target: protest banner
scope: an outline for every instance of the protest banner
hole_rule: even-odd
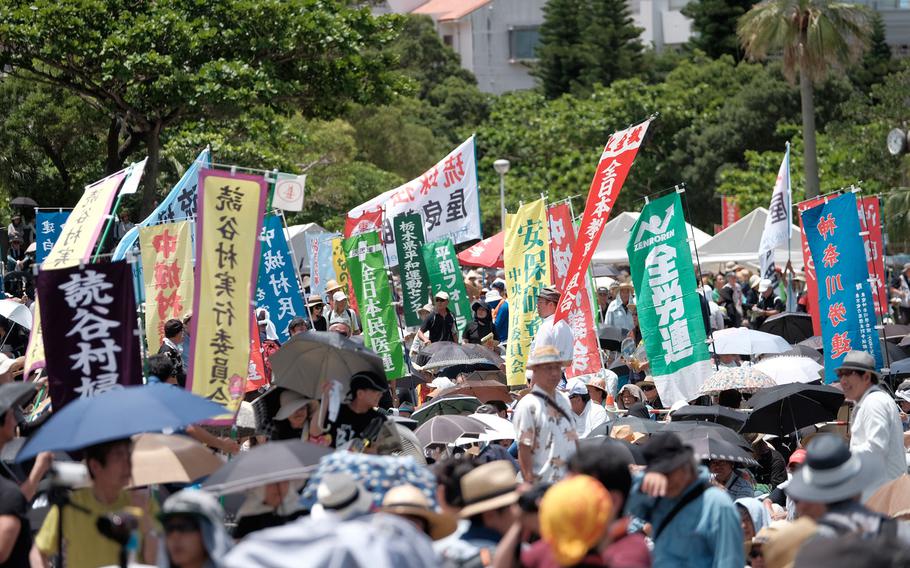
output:
[[[248,373],[245,392],[249,393],[269,386],[269,381],[265,373],[265,366],[260,335],[255,315],[251,313],[250,318],[250,357]]]
[[[36,264],[42,264],[52,249],[59,237],[70,214],[70,210],[62,211],[39,210],[36,214]]]
[[[40,271],[35,287],[44,313],[54,315],[42,322],[42,334],[54,349],[47,354],[46,369],[48,374],[49,390],[54,410],[58,412],[73,399],[91,397],[109,390],[127,385],[142,385],[141,354],[138,336],[138,323],[131,270],[127,262],[119,262]]]
[[[536,307],[538,292],[550,284],[550,240],[545,203],[543,198],[521,206],[515,214],[508,217],[504,249],[504,262],[509,301],[509,334],[506,353],[506,378],[509,385],[526,385],[525,368],[532,339],[541,323]]]
[[[632,228],[627,248],[636,297],[639,322],[655,385],[664,404],[672,404],[679,400],[688,401],[697,397],[700,386],[713,370],[704,325],[680,194],[674,192],[646,204]]]
[[[181,319],[192,309],[193,287],[193,267],[190,237],[191,221],[182,221],[175,223],[143,227],[138,231],[143,268],[146,301],[145,318],[146,340],[150,352],[156,353],[164,338],[163,328],[166,321],[170,319]]]
[[[298,175],[300,176],[279,173],[274,188],[271,205],[274,208],[281,209],[287,211],[300,211],[303,209],[305,189],[306,175]]]
[[[257,307],[266,309],[282,343],[290,338],[287,327],[293,317],[302,316],[308,318],[299,283],[295,273],[294,263],[287,243],[280,216],[270,214],[265,217],[259,237],[261,254],[259,266],[256,294],[256,303]]]
[[[590,290],[590,278],[584,278],[578,289],[579,296],[574,303],[578,308],[570,312],[567,317],[567,322],[572,329],[574,340],[572,365],[565,370],[566,377],[584,377],[596,374],[604,368],[600,355],[600,347],[592,308]],[[572,213],[568,201],[547,207],[549,230],[550,262],[552,283],[560,290],[564,289],[572,248],[576,240],[575,228],[572,219]]]
[[[815,268],[811,252],[809,248],[806,233],[806,228],[803,224],[802,217],[802,212],[825,202],[826,198],[814,198],[796,204],[800,219],[801,239],[801,246],[804,266],[803,270],[806,286],[806,308],[812,319],[813,329],[815,335],[821,335],[821,326],[820,317],[818,309],[818,299],[819,295]]]
[[[390,381],[403,377],[407,371],[404,360],[403,346],[399,332],[397,315],[392,300],[392,293],[386,269],[386,265],[378,232],[372,231],[346,239],[343,244],[351,279],[361,308],[360,317],[362,322],[364,342],[365,346],[371,349],[382,359],[386,377]]]
[[[580,309],[578,302],[581,297],[579,293],[585,279],[596,247],[613,206],[637,154],[639,148],[646,135],[651,119],[613,134],[607,143],[601,156],[590,188],[576,242],[572,250],[572,258],[567,272],[565,288],[555,316],[556,321],[565,319],[570,312]]]
[[[823,203],[801,212],[806,238],[814,264],[818,286],[818,301],[825,361],[825,383],[837,382],[836,371],[849,350],[862,350],[874,355],[878,369],[884,367],[873,305],[874,298],[870,281],[875,277],[868,272],[855,193],[847,193],[838,197],[826,199]]]
[[[884,263],[884,245],[881,221],[880,201],[876,195],[875,196],[861,197],[857,200],[860,223],[862,227],[864,246],[868,267],[868,273],[874,276],[873,291],[873,307],[877,316],[882,315],[882,309],[887,314],[889,309],[887,285]]]
[[[197,212],[196,263],[194,294],[194,316],[191,321],[191,338],[187,390],[225,406],[231,415],[235,415],[240,405],[249,369],[251,314],[250,307],[258,271],[260,242],[254,235],[259,235],[267,196],[267,187],[263,177],[201,168],[199,172],[199,186]]]
[[[350,211],[346,223],[346,236],[367,230],[382,230],[381,236],[391,266],[397,265],[398,261],[391,221],[400,214],[420,213],[422,219],[426,240],[430,242],[448,239],[457,244],[482,237],[476,167],[475,141],[473,135],[421,176],[399,187],[384,193]]]
[[[337,282],[338,284],[348,297],[348,306],[357,311],[358,307],[357,301],[344,251],[343,244],[344,238],[340,237],[336,237],[331,240],[332,252],[332,260]],[[326,313],[328,313],[328,308],[325,309]]]
[[[84,188],[85,191],[71,213],[56,242],[42,265],[42,270],[66,268],[89,262],[113,201],[126,173],[122,170]],[[25,356],[24,375],[28,376],[31,371],[45,366],[45,357],[42,330],[40,301],[36,300],[33,313],[33,324]]]
[[[399,262],[400,277],[403,299],[403,310],[406,326],[419,326],[424,322],[417,312],[429,299],[429,280],[421,251],[424,240],[422,222],[419,214],[415,213],[407,215],[399,215],[393,219],[395,238]]]
[[[333,279],[337,279],[334,266],[332,240],[341,236],[336,233],[328,233],[326,234],[317,234],[307,237],[306,242],[309,253],[310,271],[310,294],[324,299],[326,282]]]
[[[790,147],[788,142],[786,152],[779,169],[772,195],[758,251],[761,278],[771,280],[774,287],[778,281],[774,258],[774,251],[777,247],[789,244],[791,226],[791,192],[789,168]],[[788,304],[792,299],[788,297]],[[795,302],[791,306],[795,308]]]
[[[735,201],[733,197],[724,195],[725,196],[721,196],[722,202],[722,222],[720,227],[720,231],[734,224],[738,220],[741,218],[739,206]]]
[[[460,266],[451,240],[446,239],[441,241],[428,242],[422,245],[421,250],[430,285],[431,296],[443,290],[449,295],[449,309],[455,319],[459,335],[458,340],[472,318],[470,304]]]

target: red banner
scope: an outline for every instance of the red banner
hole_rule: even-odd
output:
[[[721,230],[725,229],[740,219],[740,212],[739,207],[731,197],[727,196],[722,196],[722,217]]]
[[[548,207],[547,212],[550,234],[550,259],[551,269],[550,273],[553,286],[561,290],[564,288],[572,253],[572,249],[576,241],[576,237],[570,208],[568,203],[565,202]]]
[[[376,230],[381,232],[383,219],[383,211],[381,207],[375,209],[362,211],[358,217],[354,217],[350,212],[346,218],[345,225],[344,234],[346,238],[363,233]]]
[[[586,284],[588,268],[616,198],[626,178],[650,123],[650,119],[644,122],[613,134],[606,145],[599,161],[589,192],[580,228],[579,237],[572,249],[572,256],[566,278],[563,296],[555,316],[556,321],[577,316],[577,312],[581,310],[581,298],[588,296],[582,293]]]
[[[872,287],[874,300],[874,307],[876,315],[880,316],[883,308],[887,313],[888,303],[883,253],[883,238],[881,224],[879,197],[872,196],[859,198],[857,202],[860,222],[864,232],[864,243],[869,275],[875,278]]]
[[[265,374],[265,367],[260,336],[256,318],[251,309],[251,340],[249,370],[245,390],[246,393],[255,391],[262,387],[269,387],[269,382]]]
[[[813,330],[815,335],[821,335],[821,327],[818,310],[818,293],[815,269],[811,253],[805,235],[805,229],[802,225],[802,216],[799,214],[801,233],[801,247],[803,256],[804,266],[803,270],[806,283],[807,299],[806,309],[812,318]],[[797,203],[797,208],[800,213],[826,201],[826,198],[815,198]]]

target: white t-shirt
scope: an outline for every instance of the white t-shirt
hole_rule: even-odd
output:
[[[867,499],[882,485],[899,477],[907,472],[907,468],[903,438],[903,429],[899,414],[899,409],[894,400],[876,385],[867,390],[857,403],[852,419],[850,446],[851,453],[872,461],[876,475],[864,492],[863,499]]]
[[[576,427],[576,431],[579,438],[583,438],[587,436],[599,425],[607,421],[607,414],[605,409],[592,401],[588,401],[583,412],[575,417]]]
[[[571,328],[565,320],[554,323],[555,314],[543,319],[543,320],[531,344],[530,354],[533,354],[538,347],[549,345],[555,346],[559,351],[561,356],[564,361],[571,361],[573,357],[574,347],[574,337]]]
[[[532,468],[536,477],[535,482],[554,482],[562,478],[567,473],[567,461],[577,451],[577,437],[574,414],[568,401],[565,397],[558,395],[552,398],[536,385],[530,392],[519,401],[514,411],[512,420],[516,431],[516,440],[520,445],[529,446],[532,451]],[[564,412],[560,412],[544,399],[534,394],[535,392],[547,397]]]

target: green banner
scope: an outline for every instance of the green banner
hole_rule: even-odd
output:
[[[362,324],[365,345],[372,350],[382,359],[387,379],[394,380],[403,377],[406,373],[402,343],[398,327],[398,323],[378,233],[374,231],[361,234],[344,240],[343,246],[348,268],[358,302]]]
[[[631,231],[627,249],[635,291],[639,322],[653,377],[664,404],[671,404],[678,400],[690,400],[698,396],[698,390],[712,370],[703,320],[680,195],[675,192],[646,204]]]
[[[425,263],[421,252],[421,248],[425,241],[421,217],[419,213],[396,216],[393,220],[393,226],[398,258],[403,300],[403,309],[406,326],[418,326],[423,323],[417,311],[429,300],[430,286]]]
[[[424,244],[421,248],[424,261],[428,274],[432,295],[442,291],[447,292],[449,296],[449,308],[455,318],[460,338],[468,322],[472,320],[470,305],[460,265],[451,240],[447,239]]]

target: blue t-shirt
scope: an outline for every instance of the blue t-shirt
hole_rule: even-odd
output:
[[[501,305],[496,315],[494,326],[497,336],[500,341],[508,341],[509,315],[509,308],[508,301],[504,299],[501,300]],[[497,302],[491,302],[488,304],[491,312],[497,306]]]

